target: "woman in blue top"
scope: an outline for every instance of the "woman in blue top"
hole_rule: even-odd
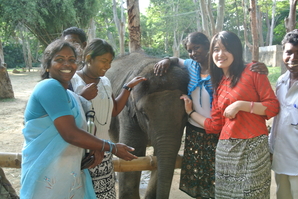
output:
[[[22,166],[20,198],[24,199],[57,198],[89,199],[96,198],[93,188],[91,178],[87,169],[81,170],[81,162],[84,152],[84,148],[93,150],[95,160],[91,167],[93,167],[101,162],[104,151],[108,151],[125,160],[131,160],[137,157],[128,152],[135,149],[120,143],[107,143],[93,136],[85,131],[86,127],[85,115],[78,96],[67,89],[70,80],[73,76],[77,69],[76,61],[77,55],[74,47],[70,43],[60,40],[56,40],[49,45],[45,51],[42,66],[43,71],[42,76],[43,80],[36,85],[30,97],[24,114],[25,120],[25,126],[23,130],[25,141],[24,147],[22,153]]]
[[[219,134],[206,134],[206,133],[203,127],[189,117],[188,123],[186,127],[185,142],[184,155],[182,161],[180,181],[180,189],[192,197],[197,199],[208,198],[214,198],[215,184],[215,152]],[[200,32],[193,32],[188,35],[183,42],[184,46],[188,53],[190,58],[185,60],[173,57],[163,59],[155,65],[155,71],[156,75],[161,75],[166,72],[168,68],[172,64],[188,68],[190,80],[188,87],[188,95],[193,101],[193,110],[199,113],[205,117],[210,118],[213,91],[210,80],[208,59],[210,43],[206,35]],[[252,66],[251,70],[262,73],[268,73],[267,67],[262,63],[257,63]],[[193,113],[191,112],[189,116]]]
[[[186,127],[184,155],[182,161],[180,184],[179,188],[193,198],[214,198],[214,189],[215,173],[214,175],[215,150],[218,139],[218,134],[206,134],[205,129],[190,118]],[[187,67],[190,77],[188,88],[188,94],[193,100],[193,109],[202,114],[206,117],[210,117],[212,97],[213,93],[208,68],[208,55],[210,42],[204,34],[200,32],[193,32],[188,35],[184,41],[184,46],[188,53],[190,58],[185,60],[172,57],[168,59],[164,59],[156,64],[155,71],[157,75],[163,74],[160,72],[165,70],[171,64],[176,64],[182,67]]]

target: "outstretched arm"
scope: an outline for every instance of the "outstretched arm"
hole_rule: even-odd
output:
[[[154,65],[154,72],[156,75],[157,76],[161,76],[165,73],[166,73],[171,64],[173,64],[177,65],[182,68],[184,67],[184,60],[180,58],[172,57],[167,57],[169,58],[165,58],[158,62]]]
[[[126,88],[122,89],[121,93],[120,93],[116,99],[115,99],[113,95],[112,98],[114,103],[114,107],[112,112],[112,116],[114,117],[118,115],[123,109],[127,101],[130,94],[131,90],[135,86],[141,82],[146,80],[146,78],[144,77],[138,76],[134,78],[131,81],[126,84]]]
[[[130,152],[135,150],[133,148],[121,143],[117,143],[115,146],[117,147],[110,148],[111,146],[104,141],[96,137],[77,127],[75,121],[74,117],[71,115],[66,115],[64,116],[58,117],[58,118],[54,120],[54,124],[60,134],[65,141],[69,143],[78,147],[79,147],[96,151],[110,151],[117,156],[125,160],[132,160],[137,158],[136,156],[130,153]]]

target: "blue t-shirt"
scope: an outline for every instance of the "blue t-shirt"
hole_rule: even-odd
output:
[[[38,118],[44,116],[48,115],[53,121],[59,117],[67,115],[72,115],[71,107],[69,105],[73,106],[69,96],[68,96],[67,92],[64,87],[60,83],[60,82],[54,79],[47,79],[38,83],[35,87],[28,101],[24,114],[25,122],[29,121],[29,120]]]

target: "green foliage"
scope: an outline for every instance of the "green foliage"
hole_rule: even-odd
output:
[[[146,31],[142,31],[142,37],[147,41],[141,41],[145,44],[152,48],[156,48],[163,49],[166,54],[172,54],[172,46],[174,42],[174,34],[176,35],[176,39],[185,38],[187,34],[196,30],[197,29],[195,19],[196,21],[196,12],[197,8],[192,0],[183,0],[185,1],[177,0],[167,0],[163,1],[155,0],[151,0],[151,4],[152,6],[148,8],[148,14],[147,18],[143,17],[141,19],[141,25],[145,24]]]
[[[288,17],[289,13],[289,6],[290,8],[289,1],[287,0],[283,0],[285,1],[277,1],[276,20],[276,25],[274,29],[274,32],[273,45],[280,45],[281,43],[281,41],[286,33],[286,31],[284,23],[284,19]],[[296,23],[296,28],[298,28],[298,23]],[[296,18],[298,18],[298,13],[296,12],[297,13]]]
[[[10,43],[5,43],[7,44],[3,44],[4,56],[5,63],[7,64],[7,68],[14,68],[21,67],[25,67],[24,64],[24,59],[22,51],[22,45],[18,44]]]
[[[38,39],[44,47],[52,41],[61,35],[61,32],[65,29],[72,26],[77,26],[83,28],[87,26],[90,19],[95,16],[98,10],[97,0],[50,0],[29,0],[25,1],[15,0],[10,0],[8,1],[2,1],[0,8],[0,13],[3,21],[6,22],[6,26],[2,28],[8,32],[12,33],[18,24],[20,23],[26,26]]]
[[[118,31],[116,27],[116,25],[114,21],[113,11],[112,6],[113,8],[113,4],[111,0],[102,0],[98,2],[99,4],[99,8],[100,8],[95,18],[97,28],[96,37],[104,39],[108,41],[108,43],[112,45],[116,53],[116,55],[119,50],[119,40]],[[118,3],[117,8],[117,13],[119,20],[121,17],[121,9],[119,5],[121,3]],[[124,15],[126,15],[126,11],[124,11]],[[127,28],[126,31],[128,31]]]
[[[268,67],[269,73],[268,78],[271,84],[274,85],[276,84],[277,80],[281,74],[281,67]]]
[[[117,54],[119,50],[119,40],[118,31],[115,24],[114,19],[111,0],[39,0],[1,0],[0,7],[0,38],[7,46],[13,36],[15,39],[18,35],[20,24],[25,26],[33,33],[25,37],[30,39],[31,52],[35,62],[36,61],[46,45],[54,39],[60,36],[61,32],[65,29],[71,26],[77,26],[87,31],[87,27],[91,18],[94,18],[96,23],[96,37],[102,38],[108,41],[113,47]],[[200,18],[199,7],[198,0],[150,0],[150,6],[147,11],[147,16],[141,15],[141,43],[142,47],[148,54],[160,57],[169,56],[173,56],[174,33],[177,39],[184,38],[190,33],[199,30],[200,26],[197,22]],[[250,30],[248,10],[249,4],[249,0],[243,0],[247,2],[247,8],[243,9],[242,0],[225,0],[224,30],[228,30],[237,33],[242,41],[244,41],[243,26],[243,15],[247,16],[247,26]],[[285,34],[284,20],[289,14],[289,0],[278,0],[276,8],[276,25],[274,29],[274,33],[273,44],[279,44]],[[258,0],[258,6],[263,14],[261,20],[263,24],[263,35],[265,40],[269,28],[265,19],[265,15],[269,16],[268,20],[271,24],[272,4],[273,0]],[[218,1],[211,0],[211,11],[215,21],[217,14]],[[188,58],[188,54],[180,43],[180,58]],[[127,1],[117,0],[117,14],[120,19],[121,14],[120,4]],[[128,48],[128,31],[126,27],[125,32],[125,47]],[[251,34],[248,32],[247,38],[251,41]],[[123,14],[127,16],[127,9]],[[139,0],[140,5],[143,0]],[[127,27],[127,17],[125,21]]]

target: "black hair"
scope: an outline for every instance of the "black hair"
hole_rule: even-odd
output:
[[[57,52],[61,51],[63,47],[70,47],[73,51],[76,58],[77,58],[77,54],[76,49],[71,43],[61,39],[57,39],[48,45],[43,54],[42,62],[41,67],[42,68],[41,73],[41,78],[43,79],[47,79],[49,78],[49,74],[48,70],[51,66],[51,62]]]
[[[189,34],[183,41],[184,48],[187,49],[187,44],[190,43],[194,44],[206,46],[204,47],[208,50],[209,50],[210,42],[207,36],[201,32],[193,32]]]
[[[215,92],[223,76],[223,71],[222,69],[217,67],[213,60],[213,57],[212,57],[214,50],[215,45],[219,42],[221,42],[228,52],[232,54],[234,59],[232,63],[229,68],[229,76],[231,79],[230,87],[232,88],[235,87],[238,82],[245,67],[245,65],[243,59],[243,53],[242,44],[239,38],[235,33],[227,31],[222,31],[213,36],[213,37],[211,41],[209,59],[210,66],[209,67],[212,84],[213,88],[214,88]]]
[[[294,46],[298,45],[298,29],[295,29],[287,33],[284,37],[282,41],[282,44],[283,50],[286,43],[290,43],[294,45]]]
[[[87,37],[85,32],[81,29],[77,27],[72,27],[65,29],[62,34],[62,37],[66,37],[64,36],[72,34],[78,35],[78,36],[82,43],[86,42],[87,41]]]
[[[111,53],[113,57],[115,57],[115,53],[111,45],[104,40],[102,39],[96,38],[91,41],[90,42],[86,47],[84,51],[84,61],[89,53],[92,59],[93,59],[98,56],[100,56],[107,53]]]

